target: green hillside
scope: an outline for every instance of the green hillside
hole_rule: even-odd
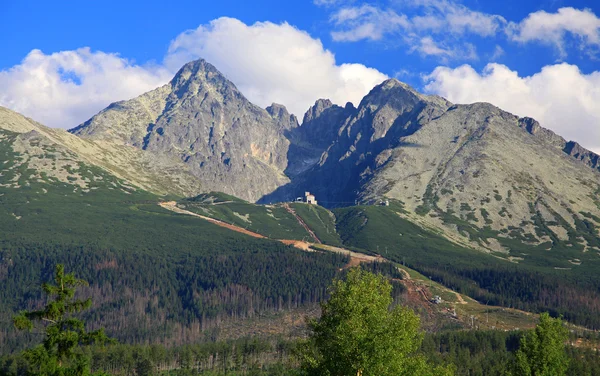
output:
[[[334,209],[332,213],[322,207],[298,203],[288,204],[322,242],[378,254],[411,267],[447,286],[483,302],[537,312],[546,311],[564,315],[567,320],[590,327],[600,327],[600,277],[597,272],[600,260],[595,252],[584,252],[581,246],[556,239],[550,252],[545,245],[533,246],[527,243],[527,239],[516,240],[503,237],[497,232],[482,233],[457,217],[449,217],[444,220],[453,222],[459,230],[479,236],[482,243],[494,237],[500,243],[510,247],[510,252],[500,252],[489,254],[452,242],[439,233],[426,229],[403,217],[405,213],[401,203],[392,201],[391,206],[358,206]],[[306,232],[282,206],[262,206],[223,198],[220,203],[204,198],[191,203],[181,200],[186,209],[231,223],[274,238],[297,239],[309,239]],[[596,230],[591,222],[579,221],[576,226],[587,230],[578,232],[574,229],[569,235],[572,239],[582,238],[592,245],[596,241],[591,234]],[[533,215],[539,232],[551,233],[539,215]]]
[[[540,253],[537,249],[521,244],[519,250],[529,254],[523,262],[511,262],[505,253],[488,254],[463,247],[451,242],[440,235],[427,230],[400,216],[397,207],[367,206],[334,209],[337,220],[337,231],[345,245],[378,253],[392,260],[406,265],[459,292],[464,293],[482,302],[537,312],[546,311],[563,315],[567,320],[593,328],[600,328],[600,276],[598,272],[600,258],[593,254],[586,255],[583,263],[576,268],[565,260],[565,252],[578,252],[567,249],[558,257],[548,252]]]
[[[284,239],[299,240],[306,239],[310,237],[309,233],[303,228],[294,216],[290,213],[281,205],[260,205],[249,203],[245,201],[237,199],[227,199],[227,196],[220,193],[216,193],[211,193],[193,198],[179,201],[178,205],[184,209],[202,215],[220,220],[252,231],[273,239]]]
[[[236,233],[190,216],[176,214],[158,207],[159,197],[136,189],[98,168],[92,167],[62,151],[35,139],[29,141],[37,144],[36,155],[14,152],[17,134],[2,131],[0,141],[0,281],[0,352],[16,351],[31,341],[40,342],[34,334],[26,335],[14,333],[10,319],[17,310],[42,304],[39,284],[50,279],[55,263],[61,263],[91,284],[85,292],[94,299],[94,307],[84,318],[94,327],[103,326],[112,335],[123,341],[139,343],[147,341],[180,344],[220,337],[217,324],[235,318],[243,328],[243,321],[262,312],[277,312],[282,309],[312,305],[324,298],[326,286],[347,261],[345,257],[330,253],[307,253],[274,241],[257,239]],[[39,164],[46,164],[57,178],[39,172]]]
[[[290,205],[298,216],[300,216],[302,219],[315,234],[322,243],[333,245],[341,245],[341,240],[336,231],[335,221],[335,217],[332,212],[320,206],[301,203],[294,203]]]

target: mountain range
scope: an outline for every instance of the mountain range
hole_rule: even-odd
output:
[[[600,226],[600,157],[572,141],[567,141],[530,118],[520,118],[487,103],[458,105],[438,96],[424,95],[398,80],[389,79],[372,89],[356,108],[351,102],[342,107],[320,98],[306,113],[301,123],[279,103],[263,109],[250,103],[236,87],[213,66],[202,59],[186,64],[168,84],[130,100],[114,103],[84,123],[69,131],[75,138],[61,131],[44,128],[40,132],[56,142],[58,133],[64,146],[92,163],[108,169],[134,184],[156,192],[191,196],[199,192],[220,191],[251,201],[262,203],[288,201],[308,191],[315,193],[320,203],[327,207],[347,206],[356,203],[375,204],[386,199],[399,200],[405,207],[404,216],[421,225],[440,231],[454,241],[487,251],[507,253],[514,249],[514,239],[529,246],[550,248],[562,245],[600,252],[599,235],[580,223]]]
[[[14,312],[41,303],[41,292],[31,287],[49,279],[55,263],[60,261],[94,283],[87,291],[97,304],[88,318],[93,326],[101,326],[128,342],[156,341],[178,345],[218,335],[224,324],[234,326],[258,313],[308,308],[324,299],[327,283],[351,261],[346,256],[321,252],[305,252],[287,245],[313,239],[316,246],[344,247],[366,253],[379,254],[481,302],[533,311],[553,311],[578,324],[600,328],[600,274],[600,156],[547,130],[532,118],[520,118],[487,103],[454,104],[438,96],[425,95],[392,78],[373,88],[358,104],[335,105],[329,99],[317,99],[300,121],[280,103],[263,109],[249,102],[231,82],[205,60],[187,63],[168,84],[133,99],[114,103],[71,131],[51,128],[0,106],[0,282],[9,287],[0,291],[0,345],[21,347],[24,343],[7,323]],[[299,204],[282,204],[303,195],[309,190],[326,209]],[[205,221],[156,205],[165,200],[210,221]],[[260,234],[255,238],[214,225],[215,221]]]

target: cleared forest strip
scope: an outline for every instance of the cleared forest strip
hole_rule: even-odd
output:
[[[208,217],[189,211],[177,207],[177,203],[174,201],[170,201],[168,202],[160,202],[159,205],[165,209],[181,214],[184,214],[194,216],[200,218],[217,225],[228,229],[248,235],[257,238],[267,238],[262,235],[228,223],[212,218]]]
[[[295,211],[286,203],[285,202],[282,206],[292,215],[295,217],[298,222],[310,235],[315,241],[316,243],[320,244],[322,243],[318,237],[316,235],[304,221],[301,217],[297,215]]]

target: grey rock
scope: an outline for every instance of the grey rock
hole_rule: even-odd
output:
[[[206,190],[219,190],[249,200],[254,201],[289,181],[283,172],[287,166],[287,153],[289,142],[280,130],[292,127],[294,119],[290,116],[285,119],[287,111],[282,108],[271,107],[272,114],[250,103],[215,67],[203,60],[199,60],[184,65],[169,84],[131,100],[114,104],[70,132],[88,139],[116,139],[144,150],[149,153],[171,155],[177,157],[187,164]]]
[[[289,113],[286,107],[280,104],[274,103],[265,109],[278,125],[280,130],[290,130],[298,127],[299,125],[298,121],[295,115]]]
[[[576,142],[570,141],[565,144],[563,151],[570,156],[582,162],[592,168],[600,171],[600,156],[584,148]]]

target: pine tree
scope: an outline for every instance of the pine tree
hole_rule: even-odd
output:
[[[22,330],[31,330],[35,327],[35,323],[42,326],[45,332],[45,337],[43,343],[31,349],[25,350],[24,356],[34,367],[33,374],[52,376],[81,376],[90,374],[89,359],[82,351],[82,347],[94,344],[103,344],[114,341],[106,336],[103,329],[90,332],[86,331],[84,321],[71,316],[90,307],[92,303],[91,299],[79,300],[74,298],[76,288],[87,285],[86,281],[75,278],[74,274],[65,274],[63,265],[57,264],[55,271],[55,285],[42,283],[42,291],[52,299],[43,309],[39,310],[21,312],[13,318],[15,328]]]

